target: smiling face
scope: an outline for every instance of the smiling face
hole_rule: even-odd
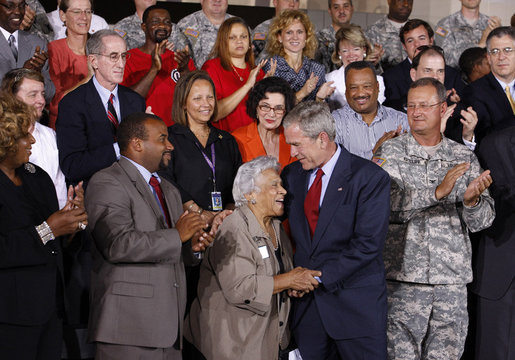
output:
[[[306,40],[307,34],[304,25],[298,20],[294,20],[290,26],[283,30],[278,35],[278,39],[282,44],[286,53],[302,53],[303,50],[306,44]]]
[[[298,124],[293,124],[285,128],[284,132],[287,143],[291,145],[291,149],[290,153],[292,157],[296,157],[300,162],[304,170],[310,170],[324,165],[331,157],[327,158],[327,151],[324,150],[320,133],[316,140],[306,136]]]
[[[213,89],[209,81],[201,79],[194,82],[187,97],[185,108],[188,124],[191,128],[192,123],[201,124],[205,124],[210,121],[213,114],[216,100]]]
[[[353,45],[350,41],[346,40],[341,40],[339,44],[339,49],[338,54],[341,58],[342,63],[344,67],[353,62],[357,61],[361,61],[365,58],[366,54],[366,49],[367,48]]]
[[[44,84],[38,81],[28,78],[22,79],[22,81],[15,96],[20,100],[29,105],[33,106],[36,111],[37,118],[41,118],[45,104],[45,91]]]
[[[331,17],[333,26],[338,28],[345,24],[348,24],[351,20],[353,13],[354,9],[352,4],[350,0],[332,0],[330,6],[328,10],[329,14]]]
[[[3,165],[11,169],[15,169],[19,167],[28,162],[31,154],[31,148],[35,141],[34,137],[29,132],[23,136],[16,141],[15,150],[14,152],[9,152],[6,158],[2,162]]]
[[[404,34],[404,42],[403,46],[407,53],[410,60],[412,60],[418,53],[418,47],[426,45],[433,45],[433,38],[429,38],[428,33],[425,27],[422,25],[410,31],[409,31]]]
[[[377,111],[377,102],[379,90],[379,85],[375,74],[370,68],[360,69],[361,70],[352,69],[347,73],[345,81],[346,83],[346,97],[350,107],[356,112],[362,114],[370,114]]]
[[[12,33],[19,29],[23,19],[25,12],[25,0],[3,0],[3,4],[0,7],[0,26],[4,29],[10,33]]]
[[[287,191],[283,188],[281,179],[278,173],[273,169],[267,169],[258,175],[256,182],[256,186],[260,189],[248,195],[251,198],[255,200],[255,204],[248,205],[258,217],[275,217],[283,215],[284,211],[284,199]]]
[[[166,168],[171,158],[171,153],[174,148],[168,139],[168,133],[166,125],[163,121],[156,119],[150,118],[145,121],[145,128],[147,136],[146,140],[137,139],[142,143],[142,164],[148,171],[153,172]]]
[[[436,89],[432,86],[421,86],[409,90],[407,100],[408,109],[407,112],[408,122],[412,133],[416,135],[425,136],[434,136],[440,133],[440,129],[441,119],[445,112],[446,108],[446,103],[444,102],[440,103]],[[425,109],[422,109],[419,105],[424,105],[429,106]],[[415,109],[414,107],[409,105],[415,105]]]
[[[232,58],[244,58],[247,52],[250,47],[250,36],[247,28],[243,25],[239,23],[232,24],[232,26],[230,31],[228,35],[228,45],[229,53]]]
[[[280,93],[269,93],[267,92],[262,100],[259,101],[257,109],[258,126],[270,131],[278,128],[281,124],[284,116],[285,106],[285,100],[284,96]],[[269,110],[265,110],[268,106]],[[280,114],[276,113],[279,112]]]
[[[111,91],[116,87],[116,85],[122,82],[123,78],[125,63],[126,62],[121,55],[116,62],[112,62],[109,56],[111,54],[121,54],[126,52],[126,43],[120,36],[107,36],[102,39],[102,54],[91,54],[89,57],[92,66],[95,71],[95,76],[98,82],[105,88]]]
[[[66,12],[63,12],[61,9],[59,12],[60,19],[65,22],[68,33],[81,34],[83,35],[88,33],[91,24],[92,14],[86,14],[85,11],[91,11],[91,4],[89,0],[70,0],[68,4],[69,6]]]
[[[145,33],[147,38],[151,39],[152,43],[159,43],[168,38],[172,30],[172,22],[169,14],[167,10],[163,9],[153,9],[148,15],[146,22],[141,25],[142,29]]]

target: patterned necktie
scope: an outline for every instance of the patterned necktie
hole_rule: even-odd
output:
[[[11,50],[16,61],[18,60],[18,50],[16,46],[16,41],[15,37],[11,34],[8,39],[8,43]]]
[[[316,227],[319,215],[320,200],[322,185],[322,177],[324,174],[323,170],[319,168],[317,171],[316,176],[312,184],[307,193],[304,204],[304,209],[305,215],[309,225],[311,237],[313,237]]]
[[[509,86],[506,86],[505,91],[507,97],[513,112],[515,115],[515,102],[511,95],[510,89]]]
[[[171,228],[171,222],[166,203],[163,196],[162,190],[160,186],[160,184],[158,180],[155,176],[151,176],[151,177],[149,182],[156,194],[160,204],[160,207],[162,212],[165,217],[168,227]]]
[[[119,122],[117,118],[116,112],[114,107],[113,102],[114,95],[112,93],[109,98],[107,109],[107,115],[109,120],[110,120],[114,127],[114,129],[117,129]]]

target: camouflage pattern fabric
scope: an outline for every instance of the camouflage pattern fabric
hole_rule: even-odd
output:
[[[48,42],[52,41],[54,39],[54,35],[53,30],[47,17],[45,9],[41,3],[37,0],[25,0],[26,4],[34,10],[36,14],[31,28],[27,30],[29,32],[40,37]]]
[[[336,38],[335,37],[336,32],[332,26],[329,26],[317,32],[318,47],[317,51],[315,55],[315,61],[323,65],[324,65],[326,73],[333,71],[338,69],[338,66],[333,63],[331,59],[332,55],[334,51]]]
[[[377,43],[383,46],[384,52],[380,63],[384,71],[403,61],[407,56],[407,54],[403,48],[399,36],[399,29],[391,24],[386,15],[384,17],[373,24],[366,30],[365,35],[373,45]]]
[[[269,28],[273,20],[273,18],[265,21],[260,24],[252,31],[251,35],[254,54],[256,59],[258,59],[260,54],[264,51],[266,44],[267,37]]]

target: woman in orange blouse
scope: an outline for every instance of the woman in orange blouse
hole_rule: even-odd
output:
[[[281,163],[281,168],[296,160],[296,158],[290,156],[290,147],[286,142],[281,124],[284,117],[293,107],[295,103],[295,94],[286,80],[278,77],[269,77],[260,81],[254,86],[249,94],[246,104],[246,110],[248,115],[256,121],[239,128],[232,133],[236,140],[242,157],[242,162],[247,162],[259,156],[266,155],[274,156]]]

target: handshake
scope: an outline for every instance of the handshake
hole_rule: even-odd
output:
[[[297,267],[286,273],[274,276],[274,293],[287,290],[289,296],[299,298],[310,292],[315,290],[321,282],[320,280],[321,272],[317,270],[312,270],[300,267]]]

